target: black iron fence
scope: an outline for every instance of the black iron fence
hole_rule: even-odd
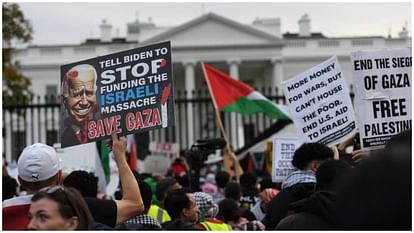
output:
[[[36,96],[31,103],[22,104],[18,102],[13,103],[3,102],[3,156],[7,159],[15,160],[25,146],[38,142],[45,143],[51,145],[60,141],[59,135],[60,113],[60,102],[58,97],[54,96],[46,96],[44,97]],[[185,91],[177,91],[175,97],[175,126],[164,129],[155,130],[150,132],[150,141],[165,142],[175,142],[179,143],[181,149],[187,149],[198,139],[222,137],[215,116],[215,110],[209,94],[207,90],[194,90],[187,99],[188,93]],[[268,127],[276,121],[261,113],[245,116],[235,113],[227,113],[221,112],[220,115],[225,128],[228,133],[230,142],[234,145],[235,149],[239,148],[251,141]],[[278,89],[267,88],[258,90],[271,100],[279,104],[285,104],[285,99]],[[236,131],[240,129],[241,127],[242,131]]]

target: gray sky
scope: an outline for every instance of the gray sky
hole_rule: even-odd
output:
[[[99,25],[104,18],[113,26],[112,34],[116,35],[117,28],[121,37],[126,37],[126,23],[135,21],[137,14],[140,21],[147,21],[150,16],[157,26],[176,26],[200,16],[204,13],[212,12],[244,24],[249,24],[256,18],[281,18],[281,32],[298,32],[298,26],[297,22],[302,15],[307,13],[311,20],[311,32],[320,32],[331,37],[362,36],[386,36],[391,32],[392,37],[397,37],[399,32],[406,23],[411,37],[411,3],[407,2],[401,3],[360,3],[356,2],[342,3],[309,3],[272,3],[268,2],[262,3],[235,2],[227,3],[210,2],[206,3],[118,3],[83,3],[79,2],[69,3],[19,3],[25,15],[32,23],[34,31],[32,44],[36,45],[75,44],[82,42],[87,38],[99,38]]]

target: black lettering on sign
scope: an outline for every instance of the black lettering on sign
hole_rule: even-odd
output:
[[[382,117],[380,118],[391,117],[406,116],[407,114],[406,99],[402,98],[398,99],[384,100],[376,100],[372,102],[373,111],[374,117],[375,118]]]
[[[411,129],[412,125],[412,120],[410,119],[411,120],[393,121],[389,121],[380,123],[366,124],[364,125],[364,129],[365,133],[368,137],[375,136],[379,136],[393,134],[399,133],[407,130]]]
[[[412,57],[400,57],[396,58],[393,58],[392,61],[392,67],[394,68],[411,67],[412,65]]]
[[[385,74],[382,76],[382,86],[384,89],[393,88],[399,88],[410,87],[410,83],[408,74],[407,73],[399,74],[390,74],[389,75]]]
[[[369,70],[373,68],[372,61],[368,59],[369,60],[355,60],[354,63],[354,70],[358,71],[359,70]]]
[[[377,59],[373,59],[375,60],[376,68],[379,69],[390,68],[389,62],[389,58],[375,58]]]
[[[288,91],[289,91],[293,90],[307,83],[309,81],[307,80],[309,79],[305,78],[301,80],[300,81],[293,84],[289,86],[288,87]]]
[[[365,76],[364,79],[364,86],[366,90],[371,90],[376,88],[376,84],[378,83],[378,76],[376,75],[372,75],[374,76]]]

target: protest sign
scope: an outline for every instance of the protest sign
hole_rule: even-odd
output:
[[[334,56],[320,64],[288,80],[282,82],[283,89],[295,126],[306,142],[317,142],[327,145],[332,145],[344,140],[356,131],[354,112],[347,85],[336,56]]]
[[[150,142],[149,147],[150,152],[151,150],[151,156],[147,156],[144,161],[144,172],[159,175],[164,175],[171,167],[173,157],[174,158],[178,158],[180,149],[178,143],[166,143]]]
[[[151,155],[160,155],[168,158],[179,157],[179,144],[177,143],[166,143],[150,142],[149,147],[150,152],[151,150]]]
[[[351,60],[353,72],[353,78],[355,86],[355,103],[359,118],[359,126],[361,147],[369,150],[382,148],[392,136],[406,130],[411,129],[412,112],[411,89],[411,83],[412,61],[411,48],[398,48],[396,49],[386,49],[367,51],[359,51],[351,54]]]
[[[103,170],[97,147],[95,143],[82,144],[76,147],[66,148],[61,148],[60,143],[56,143],[52,146],[55,148],[60,161],[60,167],[63,173],[67,175],[74,171],[79,170],[95,173],[93,174],[98,177],[98,188],[99,192],[103,193],[107,193],[107,189],[104,171]],[[118,184],[118,176],[116,176],[116,184]],[[118,186],[115,186],[116,189]]]
[[[272,152],[273,157],[272,162],[273,160],[272,169],[272,182],[282,182],[288,174],[289,174],[297,169],[291,163],[294,153],[304,142],[298,138],[274,138],[273,141],[273,154]]]
[[[56,148],[56,152],[59,158],[60,162],[60,168],[64,173],[68,174],[75,170],[81,170],[89,172],[95,172],[95,165],[96,167],[95,157],[99,155],[95,143],[89,143],[91,144],[86,144],[71,148]]]
[[[266,142],[266,150],[264,151],[265,159],[265,167],[266,171],[270,174],[272,174],[273,158],[273,144],[272,140],[270,140]]]
[[[174,105],[173,94],[171,48],[170,41],[156,44],[81,61],[61,66],[62,105],[61,110],[61,142],[63,147],[71,146],[109,138],[113,130],[120,135],[124,135],[172,126],[174,125]]]

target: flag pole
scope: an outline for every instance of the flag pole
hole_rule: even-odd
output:
[[[205,69],[204,62],[200,62],[203,70],[204,76],[206,80],[210,94],[211,97],[215,108],[216,118],[219,125],[219,127],[223,135],[226,142],[226,150],[227,150],[229,154],[223,158],[224,167],[226,167],[226,163],[231,163],[230,169],[234,172],[234,177],[236,177],[236,180],[239,181],[239,176],[243,173],[243,169],[240,173],[238,170],[239,168],[241,169],[237,156],[236,157],[234,153],[235,159],[233,160],[231,156],[232,151],[230,147],[229,140],[226,132],[223,126],[217,105],[216,101],[212,92],[211,84],[210,83]]]
[[[213,95],[210,83],[208,77],[207,79],[207,74],[204,66],[204,62],[201,62],[201,68],[202,66],[204,76],[207,83],[207,84],[215,109],[216,118],[220,129],[223,135],[226,142],[227,148],[230,149],[230,146],[228,137],[226,132],[223,126],[220,115],[218,109],[216,101]]]

